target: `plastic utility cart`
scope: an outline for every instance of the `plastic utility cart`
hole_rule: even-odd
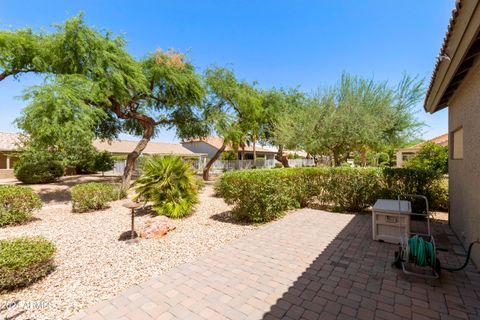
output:
[[[412,211],[411,202],[406,200],[398,200],[378,199],[373,207],[372,218],[372,222],[373,240],[382,241],[395,244],[399,244],[401,241],[401,235],[403,234],[408,236],[410,233],[410,218]]]

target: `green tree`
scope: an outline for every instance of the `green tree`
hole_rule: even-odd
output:
[[[433,170],[441,174],[448,174],[448,147],[441,146],[432,142],[426,142],[416,154],[411,158],[405,162],[405,167],[412,167],[417,168],[428,169]]]
[[[40,86],[34,86],[27,90],[23,98],[32,102],[22,110],[22,114],[16,120],[16,125],[28,135],[23,141],[22,147],[24,151],[21,155],[20,162],[29,162],[47,159],[60,161],[65,166],[72,166],[77,168],[79,172],[87,171],[86,164],[90,162],[96,152],[91,143],[98,123],[107,116],[102,109],[91,107],[83,101],[90,96],[91,85],[81,77],[66,77],[61,76],[53,82],[47,82]]]
[[[235,153],[246,144],[246,137],[257,125],[259,110],[261,107],[261,97],[254,85],[237,79],[232,71],[226,68],[216,67],[207,69],[205,73],[205,81],[207,89],[207,94],[205,104],[211,131],[223,138],[223,143],[221,147],[211,159],[207,163],[203,171],[203,179],[208,181],[210,168],[225,150],[227,145],[231,144]]]
[[[304,107],[305,101],[305,95],[297,89],[277,89],[274,88],[262,91],[262,109],[263,115],[259,132],[260,140],[268,144],[278,146],[278,152],[275,157],[277,161],[281,162],[284,167],[288,167],[288,157],[284,155],[284,147],[297,148],[300,144],[293,135],[291,130],[293,125],[300,131],[301,127],[292,122],[300,110]]]
[[[116,161],[113,158],[111,153],[107,151],[101,151],[96,153],[93,159],[93,169],[98,172],[98,171],[102,172],[102,176],[104,176],[104,172],[107,171],[112,170]]]
[[[339,165],[343,162],[353,153],[359,153],[366,163],[366,154],[368,150],[379,152],[383,151],[386,147],[398,145],[414,133],[421,125],[414,116],[414,106],[422,98],[422,81],[405,75],[397,87],[389,87],[386,82],[375,82],[371,80],[344,74],[338,84],[334,87],[316,92],[309,97],[304,105],[283,117],[279,124],[277,132],[287,143],[302,149],[316,157],[324,155],[332,156],[334,165]]]
[[[166,52],[159,51],[147,55],[144,59],[136,60],[125,50],[125,41],[120,37],[113,38],[109,32],[101,33],[85,25],[81,15],[68,19],[64,24],[56,26],[56,31],[52,33],[34,33],[28,29],[13,31],[1,31],[0,36],[0,81],[11,75],[15,77],[27,72],[49,75],[49,82],[36,89],[42,94],[35,94],[31,96],[33,106],[40,104],[36,99],[53,101],[57,95],[71,100],[65,105],[69,108],[98,109],[87,114],[96,125],[94,132],[97,137],[112,139],[122,131],[142,137],[137,146],[128,156],[123,179],[124,186],[129,186],[135,162],[150,140],[155,134],[158,127],[176,128],[178,136],[182,138],[206,134],[200,108],[204,92],[200,77],[196,74],[193,65],[186,60],[183,54],[170,50]]]

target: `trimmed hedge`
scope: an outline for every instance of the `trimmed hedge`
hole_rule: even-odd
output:
[[[100,210],[107,208],[109,202],[125,198],[126,196],[126,191],[116,184],[92,182],[77,185],[71,188],[70,189],[72,204],[72,210],[75,212],[84,212]]]
[[[0,291],[9,290],[25,286],[47,275],[54,267],[54,254],[56,249],[54,244],[42,237],[21,237],[21,238],[6,240],[0,240]]]
[[[227,203],[235,206],[234,213],[237,218],[253,222],[266,222],[282,216],[286,210],[294,208],[304,207],[313,201],[320,204],[333,206],[334,210],[345,211],[360,211],[373,204],[379,198],[395,198],[401,193],[425,194],[429,199],[432,209],[446,207],[445,191],[441,184],[442,176],[433,171],[418,169],[388,168],[383,169],[377,168],[321,167],[311,167],[309,168],[294,168],[235,171],[224,173],[217,182],[215,186],[216,193],[224,198]]]
[[[18,180],[24,183],[30,184],[49,183],[54,181],[60,177],[64,175],[64,167],[60,162],[56,161],[44,160],[34,162],[26,162],[18,165],[15,169],[14,174]]]
[[[40,209],[42,206],[42,202],[40,198],[31,188],[22,186],[10,185],[0,185],[0,227],[13,224],[18,224],[26,222],[32,219],[32,212],[36,209]]]

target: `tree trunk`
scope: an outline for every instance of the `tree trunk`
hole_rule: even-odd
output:
[[[122,184],[123,188],[127,189],[130,188],[131,180],[135,167],[136,161],[140,155],[147,145],[154,133],[154,125],[143,124],[144,128],[142,139],[138,143],[134,150],[128,154],[126,164],[123,175]]]
[[[284,156],[283,153],[283,145],[279,145],[279,148],[277,154],[275,155],[275,159],[280,162],[281,162],[283,166],[287,168],[289,167],[288,158],[289,157]]]
[[[254,167],[256,162],[257,157],[256,152],[256,135],[254,135],[252,136],[253,148],[253,159]]]
[[[367,160],[366,151],[363,147],[360,151],[361,166],[364,167],[368,166],[367,165]]]
[[[340,165],[339,161],[340,163],[340,159],[338,158],[340,158],[338,153],[334,151],[333,154],[334,161],[333,162],[333,166],[338,166]]]
[[[10,75],[9,73],[5,72],[1,73],[0,74],[0,81],[4,80],[4,79]]]
[[[238,170],[240,169],[240,159],[238,155],[239,152],[238,149],[234,148],[233,152],[235,157],[235,169]]]
[[[209,174],[210,168],[213,164],[220,156],[224,151],[226,147],[226,145],[225,141],[224,141],[221,147],[215,154],[207,163],[204,169],[203,170],[203,179],[206,181],[210,180],[209,179]]]

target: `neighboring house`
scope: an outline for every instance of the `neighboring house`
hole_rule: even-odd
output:
[[[198,139],[182,142],[182,146],[195,153],[200,153],[207,154],[207,158],[211,159],[221,147],[223,144],[223,138],[219,137],[208,137],[204,138]],[[274,159],[277,152],[273,150],[270,150],[260,147],[257,143],[256,148],[256,152],[257,158]],[[253,159],[253,145],[248,145],[243,149],[239,147],[238,154],[238,158],[246,160]],[[233,151],[232,147],[228,144],[224,151]]]
[[[173,155],[185,157],[200,158],[202,154],[195,153],[185,148],[181,144],[177,144],[158,142],[154,142],[150,141],[147,145],[142,154],[149,155]],[[107,151],[117,156],[126,156],[135,149],[139,141],[121,140],[104,141],[98,140],[94,140],[93,145],[97,150],[102,151]]]
[[[10,133],[0,132],[0,179],[7,178],[14,178],[13,169],[14,162],[18,159],[16,154],[17,150],[17,144],[19,141],[19,135],[16,133]]]
[[[431,139],[427,141],[422,142],[410,147],[408,147],[397,150],[396,155],[396,165],[397,167],[401,167],[403,166],[403,162],[410,159],[416,153],[420,150],[425,143],[429,142],[433,142],[441,146],[448,146],[448,133]]]
[[[480,174],[480,10],[480,1],[457,0],[439,56],[437,60],[424,105],[426,112],[433,113],[448,106],[449,136],[449,197],[450,201],[449,214],[450,225],[461,241],[465,245],[480,238],[480,196],[479,192]],[[472,259],[480,268],[480,246],[473,246]]]
[[[20,135],[17,133],[10,133],[0,132],[0,179],[5,178],[14,178],[13,169],[14,162],[18,159],[18,153],[21,152],[18,148],[17,144],[19,141]],[[185,148],[180,144],[176,144],[157,142],[149,142],[142,154],[151,155],[155,154],[160,155],[174,155],[186,158],[197,159],[203,161],[206,155],[204,154],[197,154]],[[120,140],[107,141],[93,140],[93,146],[100,151],[107,151],[116,156],[126,156],[135,149],[138,141]]]

